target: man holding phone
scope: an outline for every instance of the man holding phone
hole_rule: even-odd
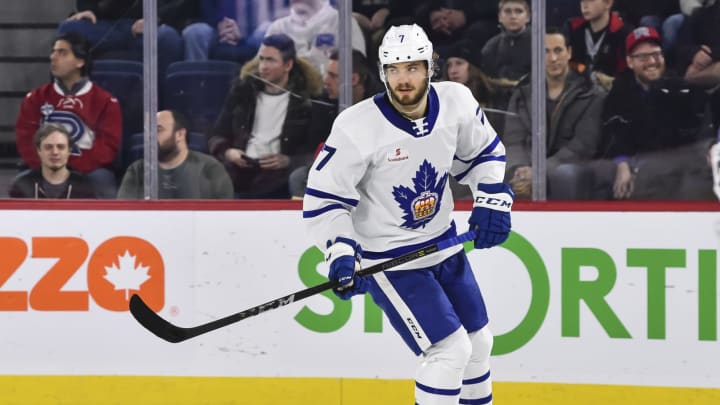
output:
[[[319,94],[322,88],[322,79],[309,63],[297,57],[293,40],[288,35],[278,34],[266,37],[255,58],[243,67],[239,80],[234,85],[208,140],[210,152],[224,164],[233,181],[236,198],[289,198],[288,177],[290,171],[310,161],[317,143],[310,139],[309,127],[311,116],[311,98]]]

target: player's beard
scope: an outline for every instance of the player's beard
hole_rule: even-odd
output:
[[[167,162],[171,160],[179,154],[179,149],[175,140],[174,135],[172,138],[168,139],[166,143],[159,143],[158,148],[158,161],[163,162]]]
[[[414,96],[407,95],[403,96],[399,96],[394,89],[390,89],[390,93],[393,101],[399,105],[407,107],[408,106],[414,106],[418,104],[426,95],[429,85],[428,81],[424,81],[423,85],[418,93]]]

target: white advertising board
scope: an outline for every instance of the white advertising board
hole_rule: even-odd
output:
[[[182,326],[192,326],[234,313],[321,282],[326,271],[320,254],[310,246],[298,211],[1,211],[0,259],[0,374],[85,374],[398,378],[411,379],[417,359],[406,349],[377,308],[362,296],[345,303],[323,294],[178,344],[164,342],[140,327],[126,310],[127,297],[139,288],[167,320]],[[492,374],[497,381],[553,382],[698,387],[720,387],[720,345],[718,337],[717,227],[720,213],[601,212],[516,212],[513,216],[515,235],[502,247],[468,253],[486,299],[496,340]],[[458,227],[463,230],[469,212],[456,212]]]

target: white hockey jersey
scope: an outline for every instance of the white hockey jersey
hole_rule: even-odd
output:
[[[505,167],[505,148],[468,88],[453,82],[431,83],[428,95],[428,112],[426,117],[412,121],[399,114],[391,105],[385,92],[363,101],[343,111],[336,119],[327,142],[311,167],[303,207],[303,217],[316,244],[324,251],[337,236],[355,239],[363,249],[363,267],[401,255],[457,234],[450,215],[454,207],[448,179],[451,174],[461,183],[468,184],[475,191],[478,183],[502,183]],[[393,270],[427,267],[438,263],[462,249],[458,246],[398,267]],[[462,232],[467,229],[467,224],[460,224]]]

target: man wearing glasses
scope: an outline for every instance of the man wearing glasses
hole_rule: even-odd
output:
[[[691,85],[673,72],[667,71],[659,34],[652,27],[638,27],[626,37],[627,62],[629,69],[616,79],[606,101],[603,113],[603,140],[600,151],[603,160],[594,165],[597,191],[602,191],[603,198],[646,200],[689,200],[712,199],[713,195],[707,186],[711,180],[711,172],[705,158],[713,136],[711,117],[706,112],[708,98],[701,88]]]

